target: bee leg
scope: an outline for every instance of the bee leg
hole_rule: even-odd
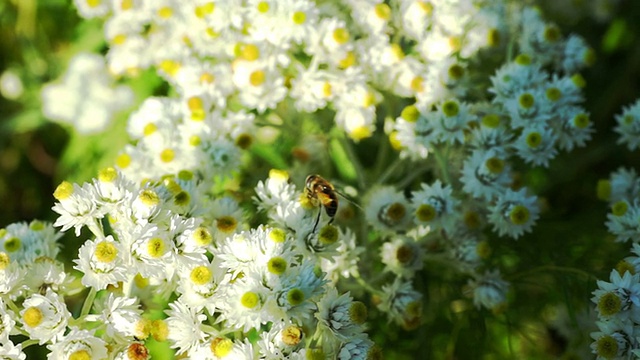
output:
[[[318,225],[321,213],[321,211],[323,209],[319,209],[320,211],[318,211],[318,215],[316,219],[315,224],[313,228],[312,233],[314,233],[315,232]]]

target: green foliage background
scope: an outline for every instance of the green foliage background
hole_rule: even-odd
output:
[[[527,168],[521,173],[522,181],[545,201],[546,208],[533,232],[515,241],[491,238],[492,248],[512,285],[508,309],[502,314],[496,315],[467,306],[460,288],[449,284],[461,282],[447,268],[447,264],[427,263],[423,278],[417,279],[416,287],[427,289],[423,326],[409,333],[393,324],[371,324],[372,328],[385,328],[384,334],[378,333],[372,339],[383,347],[386,359],[480,359],[525,358],[532,359],[569,358],[575,353],[570,349],[573,339],[566,339],[552,324],[557,311],[569,313],[569,326],[588,348],[588,329],[579,325],[580,317],[592,313],[590,299],[596,279],[605,279],[615,264],[628,253],[629,245],[615,243],[604,226],[608,206],[596,198],[596,183],[622,165],[640,170],[640,152],[631,152],[616,143],[614,116],[640,96],[640,7],[632,1],[620,1],[608,22],[597,22],[587,13],[565,13],[557,10],[559,1],[539,1],[547,18],[560,26],[564,34],[574,32],[583,36],[596,51],[597,63],[582,74],[587,81],[585,105],[597,130],[587,147],[560,154],[548,168]],[[127,113],[121,114],[106,133],[94,137],[78,136],[69,128],[64,128],[42,117],[40,95],[42,84],[58,78],[65,70],[69,59],[79,51],[105,52],[101,22],[81,20],[70,2],[61,0],[0,0],[0,73],[8,69],[15,71],[23,81],[26,91],[16,102],[0,97],[0,226],[35,219],[54,221],[56,216],[50,209],[54,202],[52,192],[61,180],[83,182],[96,175],[97,170],[111,164],[116,154],[127,141],[125,130]],[[253,187],[251,181],[266,177],[269,167],[286,167],[291,158],[286,145],[277,147],[255,146],[251,149],[259,172],[240,186]],[[137,103],[151,94],[167,94],[168,86],[150,72],[126,83],[135,90]],[[375,153],[377,144],[387,141],[382,133],[354,147],[358,155]],[[355,169],[347,162],[334,157],[334,166],[344,180],[352,180]],[[65,249],[76,249],[84,239],[69,239],[64,244]],[[63,254],[69,270],[75,250]],[[338,158],[344,148],[332,143],[333,152]],[[38,349],[28,349],[31,358],[38,358]],[[394,154],[387,154],[387,163],[393,159]],[[265,160],[270,166],[258,165]]]

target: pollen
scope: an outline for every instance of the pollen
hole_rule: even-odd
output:
[[[415,105],[408,105],[402,110],[401,114],[401,118],[409,122],[416,122],[420,115],[419,111]]]
[[[78,350],[70,354],[68,358],[70,360],[91,360],[91,356],[87,350],[81,349],[83,350]]]
[[[194,146],[194,147],[199,146],[202,142],[202,140],[200,136],[196,135],[192,135],[189,139],[189,145]]]
[[[431,221],[436,218],[437,214],[437,212],[435,208],[430,204],[421,204],[416,210],[415,214],[417,219],[422,222],[427,222]]]
[[[535,102],[535,100],[532,94],[528,93],[523,93],[525,94],[520,95],[518,99],[519,106],[525,109],[529,109],[534,106]]]
[[[242,44],[244,45],[240,45],[238,57],[244,60],[249,61],[254,61],[259,59],[260,57],[260,49],[254,44]]]
[[[64,182],[60,183],[56,189],[53,194],[54,198],[60,201],[64,200],[68,198],[72,195],[74,191],[74,187],[71,183],[67,181],[62,181]]]
[[[294,325],[290,325],[283,329],[281,333],[282,342],[290,346],[294,346],[298,345],[301,341],[304,333],[300,327]]]
[[[130,155],[126,153],[121,153],[123,154],[118,155],[116,159],[116,164],[119,168],[124,169],[128,167],[131,163],[131,159]]]
[[[134,5],[133,0],[122,0],[121,5],[121,9],[123,10],[127,10],[132,9]]]
[[[532,132],[526,135],[526,142],[527,146],[531,148],[535,148],[539,147],[542,143],[542,135],[538,132]]]
[[[404,52],[399,44],[395,43],[394,43],[390,45],[392,54],[394,55],[396,60],[400,60],[404,58],[405,56]]]
[[[230,339],[221,337],[217,337],[210,342],[210,348],[213,354],[218,358],[223,358],[227,356],[232,351],[233,347],[233,343]]]
[[[349,51],[343,59],[339,61],[338,66],[342,69],[346,69],[356,64],[357,60],[356,55],[354,51]]]
[[[615,293],[609,292],[600,297],[598,302],[597,307],[599,311],[602,316],[607,317],[612,316],[620,312],[622,308],[622,302],[619,296],[618,297]]]
[[[398,222],[402,220],[404,217],[406,213],[406,209],[404,205],[400,203],[396,202],[395,202],[386,207],[385,212],[386,218],[394,222]]]
[[[589,126],[590,122],[589,116],[585,113],[583,113],[576,115],[573,119],[573,124],[576,128],[583,129]]]
[[[411,80],[410,87],[414,92],[419,93],[424,91],[424,81],[423,77],[419,76],[416,76]]]
[[[191,195],[186,191],[180,191],[174,195],[173,198],[173,203],[178,206],[185,206],[189,204],[191,199]]]
[[[596,352],[598,356],[604,359],[613,359],[617,357],[618,353],[618,342],[613,337],[609,335],[605,335],[598,339],[596,343]]]
[[[487,259],[491,255],[492,251],[491,247],[488,241],[484,240],[479,242],[478,242],[476,246],[476,254],[482,259]]]
[[[504,161],[500,158],[492,157],[493,158],[489,158],[485,163],[485,166],[490,173],[495,174],[499,174],[503,172],[505,165]]]
[[[451,66],[450,66],[448,70],[448,74],[451,79],[454,80],[459,80],[463,77],[465,73],[465,69],[461,66],[459,64],[455,64]]]
[[[412,247],[405,245],[401,245],[396,251],[396,258],[400,264],[406,265],[410,264],[413,260],[415,256],[414,250]]]
[[[551,42],[555,42],[561,39],[561,33],[558,27],[554,25],[547,25],[544,30],[543,37],[546,41]]]
[[[162,180],[162,183],[167,190],[172,194],[177,194],[183,190],[181,186],[172,178],[166,178]]]
[[[238,135],[235,140],[235,145],[239,147],[241,149],[247,149],[252,145],[253,141],[253,137],[251,134],[247,133],[243,133],[239,135]]]
[[[515,62],[519,65],[527,66],[531,64],[532,62],[532,60],[530,56],[525,54],[520,54],[515,58]]]
[[[297,11],[293,13],[292,18],[293,23],[297,25],[301,25],[305,23],[306,21],[306,13],[305,13],[301,11]]]
[[[305,296],[303,291],[299,288],[295,288],[290,290],[287,293],[287,301],[288,301],[290,305],[295,306],[300,304],[305,300]]]
[[[168,325],[164,320],[160,319],[155,319],[151,323],[150,333],[155,340],[159,342],[166,341],[169,333]]]
[[[138,274],[135,275],[134,280],[135,286],[141,289],[142,289],[146,288],[149,284],[149,280],[138,273]],[[139,336],[138,336],[139,338],[141,337]]]
[[[450,100],[445,102],[442,107],[442,110],[445,116],[449,117],[453,117],[458,115],[459,113],[459,104],[455,101]]]
[[[418,1],[417,3],[421,10],[427,15],[431,15],[433,11],[433,4],[429,1]]]
[[[615,268],[618,273],[622,275],[626,272],[629,272],[633,276],[636,272],[635,267],[629,262],[625,260],[621,260],[616,264]]]
[[[216,37],[217,39],[220,35],[220,33],[216,31],[215,30],[215,29],[211,27],[207,27],[205,31],[208,36],[215,39]]]
[[[201,18],[201,19],[208,15],[212,14],[215,8],[215,4],[213,2],[209,2],[204,4],[197,6],[196,5],[195,12],[196,17]]]
[[[5,252],[0,252],[0,270],[4,270],[10,265],[11,261],[10,256]]]
[[[94,8],[95,8],[101,5],[102,3],[102,1],[100,0],[87,0],[86,3],[89,7]]]
[[[242,295],[242,296],[240,301],[243,306],[247,308],[252,308],[256,307],[259,303],[259,295],[254,292],[247,292]]]
[[[34,328],[41,324],[43,320],[44,315],[40,309],[36,307],[28,307],[23,314],[23,323],[29,327]]]
[[[98,175],[98,179],[100,182],[107,183],[111,183],[115,180],[116,180],[118,174],[116,169],[112,167],[107,167],[107,168],[100,170]]]
[[[22,247],[22,243],[20,238],[16,237],[11,237],[13,238],[7,239],[4,243],[4,249],[9,253],[15,252],[21,249]]]
[[[368,138],[372,136],[372,133],[370,129],[366,126],[359,126],[349,132],[349,137],[354,140],[357,141],[362,140]]]
[[[562,94],[561,90],[556,87],[553,87],[546,89],[545,94],[547,98],[548,99],[553,102],[555,102],[561,99],[562,98]]]
[[[493,129],[497,128],[500,124],[500,118],[498,115],[494,114],[488,114],[484,116],[483,116],[481,120],[482,125]]]
[[[602,179],[598,181],[596,190],[597,198],[604,201],[608,201],[610,199],[611,195],[611,184],[609,180],[605,179]]]
[[[487,44],[490,46],[495,46],[499,45],[501,40],[501,36],[499,30],[495,28],[493,28],[488,31],[487,36]]]
[[[196,244],[201,246],[205,246],[211,244],[213,239],[213,238],[210,232],[206,227],[200,226],[193,233],[193,238]]]
[[[230,216],[222,216],[216,219],[216,225],[218,230],[224,233],[230,233],[234,231],[237,227],[238,223],[236,219],[234,217]]]
[[[160,238],[153,238],[148,241],[147,246],[147,253],[153,258],[159,258],[163,256],[165,254],[166,248],[165,242]]]
[[[256,87],[261,85],[265,82],[266,76],[264,72],[265,71],[257,70],[250,74],[249,81],[251,85],[256,86]]]
[[[211,282],[212,276],[211,270],[205,266],[197,266],[191,271],[190,276],[190,280],[196,285],[203,285]]]
[[[157,195],[155,191],[148,189],[146,189],[141,192],[139,196],[140,201],[144,204],[148,206],[155,206],[159,204],[160,200],[159,196]]]
[[[321,244],[328,245],[335,243],[338,239],[339,235],[338,231],[336,227],[332,225],[327,225],[323,227],[322,227],[319,233],[318,238]]]
[[[515,205],[509,212],[509,219],[513,225],[523,225],[527,223],[530,217],[530,211],[526,206],[522,205]]]
[[[341,44],[341,45],[346,43],[349,41],[350,35],[347,29],[343,28],[336,28],[333,32],[333,38],[336,43]]]
[[[187,101],[187,105],[189,109],[191,112],[198,111],[202,111],[204,108],[203,102],[201,98],[197,96],[192,96],[194,97],[190,97]]]
[[[273,228],[268,235],[270,240],[276,243],[283,243],[286,239],[286,231],[280,228]]]
[[[102,241],[97,244],[94,254],[94,257],[99,261],[103,263],[110,263],[114,261],[118,255],[118,251],[116,247],[112,242],[106,241]]]
[[[257,4],[257,8],[258,12],[263,13],[263,14],[268,12],[270,8],[270,7],[269,3],[265,1],[262,1]]]
[[[126,352],[128,359],[135,360],[147,360],[149,357],[149,351],[143,344],[133,342],[135,343],[130,344],[128,347]]]
[[[349,308],[349,317],[352,322],[356,324],[363,324],[366,320],[368,315],[368,311],[366,305],[359,301],[354,301]]]
[[[145,125],[143,129],[143,134],[144,136],[148,136],[156,132],[157,130],[157,125],[156,125],[153,123],[149,123]]]
[[[113,37],[112,42],[115,45],[120,45],[124,44],[127,38],[126,34],[118,34]]]
[[[173,14],[173,9],[169,7],[165,6],[165,7],[160,8],[157,13],[160,18],[166,19],[170,18]]]
[[[208,72],[205,72],[201,74],[199,80],[201,84],[213,84],[215,81],[215,76],[212,74]]]
[[[169,59],[165,59],[160,62],[159,66],[161,70],[165,72],[171,76],[175,76],[181,66],[178,62]]]
[[[330,97],[332,94],[332,85],[327,80],[323,85],[322,92],[324,97]]]
[[[384,3],[380,3],[376,5],[375,4],[374,10],[377,17],[383,20],[388,20],[391,15],[391,11],[390,6]]]
[[[480,227],[481,223],[480,217],[478,213],[478,212],[470,210],[464,213],[463,217],[463,221],[466,226],[470,229],[477,229]]]
[[[612,205],[612,211],[613,215],[618,217],[622,216],[626,214],[628,210],[628,204],[625,200],[621,200]]]
[[[284,258],[280,257],[273,257],[268,261],[267,266],[267,270],[271,273],[275,275],[281,275],[286,271],[288,264],[286,260]]]
[[[161,151],[160,156],[160,160],[165,163],[168,163],[174,160],[175,156],[175,153],[173,149],[169,149],[169,148]]]
[[[586,81],[583,76],[579,74],[575,74],[571,76],[571,80],[574,84],[576,86],[579,88],[584,88],[586,85]]]
[[[403,146],[401,141],[398,138],[398,132],[396,131],[392,131],[389,135],[389,141],[391,145],[394,150],[398,151],[402,150]]]

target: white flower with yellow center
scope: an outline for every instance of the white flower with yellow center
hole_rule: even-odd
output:
[[[71,318],[71,314],[67,309],[63,297],[48,289],[45,295],[33,294],[25,300],[22,305],[23,309],[20,313],[21,320],[24,330],[28,333],[30,338],[38,340],[40,345],[42,345],[48,342],[54,343],[63,339],[68,322]]]
[[[73,268],[83,273],[82,282],[84,286],[95,288],[97,290],[105,289],[109,285],[116,285],[120,282],[127,281],[129,276],[128,268],[123,260],[125,256],[124,251],[126,251],[119,242],[115,241],[113,237],[110,235],[105,238],[86,241],[79,250],[78,259],[74,260],[75,266]]]

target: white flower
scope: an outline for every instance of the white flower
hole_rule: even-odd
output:
[[[88,316],[86,321],[95,321],[102,326],[106,326],[106,335],[117,342],[122,342],[135,336],[140,335],[138,329],[139,323],[142,319],[142,312],[137,298],[131,298],[124,296],[117,296],[111,293],[104,300],[96,303],[95,308],[97,314]]]
[[[640,147],[640,98],[632,104],[623,108],[622,114],[616,115],[615,120],[616,118],[617,125],[613,130],[619,134],[619,137],[617,143],[622,144],[626,144],[627,148],[632,151]]]
[[[537,125],[528,126],[523,129],[521,135],[515,141],[512,146],[515,148],[517,155],[521,157],[526,163],[548,167],[549,165],[549,160],[551,160],[556,156],[557,152],[555,145],[557,138],[553,132],[547,127],[541,124],[535,124]]]
[[[51,209],[60,215],[54,224],[56,227],[61,226],[63,232],[73,227],[75,228],[75,235],[79,237],[83,226],[88,226],[91,231],[97,236],[102,234],[97,221],[105,215],[98,207],[98,203],[95,199],[95,192],[94,187],[90,184],[86,183],[81,186],[64,181],[56,189],[53,196],[58,200]]]
[[[365,217],[369,225],[378,230],[387,231],[394,231],[403,230],[407,228],[411,221],[410,204],[402,193],[390,186],[383,186],[372,189],[365,199]]]
[[[390,285],[385,285],[382,287],[383,293],[381,300],[377,307],[387,313],[390,319],[407,328],[412,328],[418,325],[422,314],[422,294],[414,289],[411,283],[400,278],[396,278]]]
[[[206,319],[206,315],[201,313],[177,300],[169,304],[170,310],[164,311],[169,317],[165,320],[169,331],[168,340],[172,343],[170,348],[176,348],[178,355],[186,353],[200,345],[205,340],[205,334],[201,328],[202,322]]]
[[[48,84],[42,89],[43,109],[45,116],[53,120],[70,124],[79,132],[85,134],[95,133],[104,131],[110,123],[114,113],[129,106],[133,99],[133,94],[130,88],[122,85],[116,87],[112,85],[113,81],[107,71],[102,56],[95,54],[82,53],[73,58],[62,82],[58,84]],[[102,4],[108,4],[105,0]]]
[[[320,327],[329,333],[333,340],[346,341],[362,333],[363,329],[362,324],[366,318],[366,307],[361,302],[354,302],[349,293],[339,295],[337,290],[331,286],[318,303],[318,309],[314,316],[318,319]]]
[[[368,338],[366,334],[361,335],[350,338],[339,347],[336,359],[339,360],[365,360],[379,357],[380,355],[378,349],[374,347],[374,343]]]
[[[80,271],[84,274],[82,278],[82,285],[89,287],[93,287],[97,290],[105,289],[109,285],[116,285],[120,282],[128,281],[130,275],[124,259],[124,252],[126,251],[119,242],[115,241],[113,237],[110,235],[105,238],[86,241],[79,250],[78,259],[74,260],[75,265],[74,268]]]
[[[498,196],[495,205],[490,207],[489,221],[493,224],[494,229],[501,236],[508,235],[516,239],[524,233],[529,232],[537,219],[538,219],[540,210],[535,196],[527,197],[525,187],[517,192],[507,188],[504,193]]]
[[[107,349],[105,341],[95,336],[92,331],[81,329],[75,327],[67,334],[66,334],[62,340],[56,343],[46,346],[51,352],[48,356],[49,359],[68,359],[76,357],[88,357],[92,359],[102,359],[107,358]]]
[[[441,227],[449,231],[453,225],[452,221],[455,212],[460,201],[453,197],[452,192],[452,187],[449,185],[443,186],[440,180],[436,180],[432,185],[422,184],[420,190],[412,192],[411,197],[412,208],[415,216],[414,221],[418,224],[429,225],[433,230]]]
[[[418,242],[408,236],[398,235],[391,240],[384,243],[380,250],[380,255],[385,266],[385,271],[389,271],[400,277],[408,279],[413,278],[416,272],[422,269],[424,262],[424,250]]]
[[[2,346],[0,346],[0,358],[7,360],[26,360],[26,354],[22,350],[22,344],[15,345],[11,340],[7,339],[8,340],[2,342]]]
[[[473,300],[476,307],[479,308],[482,306],[490,310],[497,310],[506,303],[506,294],[508,290],[509,284],[501,278],[499,270],[492,271],[488,271],[483,275],[477,275],[473,281],[470,280],[468,285],[473,295]]]
[[[40,345],[42,345],[48,342],[55,343],[63,339],[67,324],[71,318],[71,314],[67,309],[63,298],[49,289],[48,288],[45,295],[33,294],[25,300],[22,305],[24,309],[20,313],[22,323],[25,331],[29,334],[30,338],[38,340]]]
[[[489,200],[502,193],[507,186],[511,183],[510,172],[510,167],[506,160],[505,151],[498,148],[486,151],[476,150],[464,161],[462,172],[463,191],[478,198]]]

